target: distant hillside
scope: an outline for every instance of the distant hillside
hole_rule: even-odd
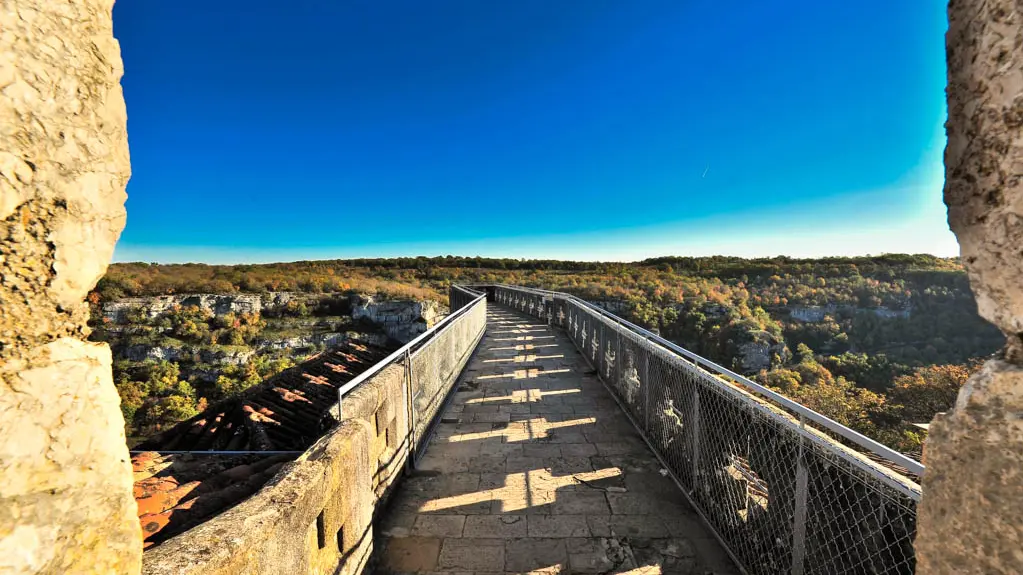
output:
[[[453,257],[335,260],[228,266],[203,265],[114,264],[92,297],[97,302],[129,296],[186,293],[265,293],[283,291],[313,294],[376,293],[386,296],[445,301],[447,287],[454,282],[507,283],[566,291],[595,302],[706,357],[747,374],[852,427],[911,452],[920,444],[919,431],[905,424],[927,420],[953,403],[955,392],[978,360],[995,352],[1005,343],[1001,333],[978,316],[965,272],[957,258],[888,253],[884,256],[816,258],[662,257],[631,263]]]

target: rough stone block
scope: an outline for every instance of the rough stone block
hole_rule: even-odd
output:
[[[467,517],[463,533],[465,537],[486,538],[511,538],[527,536],[527,524],[526,517],[522,515],[496,514],[498,515],[483,515]]]
[[[597,449],[594,445],[586,443],[577,443],[575,444],[566,444],[561,447],[561,453],[564,457],[569,458],[589,457],[597,455]]]
[[[573,573],[608,573],[621,566],[609,556],[605,539],[588,538],[590,539],[571,539],[565,540],[566,549],[568,554],[568,560],[570,568]]]
[[[573,491],[559,492],[554,503],[554,513],[562,515],[606,515],[612,513],[603,491]]]
[[[564,539],[548,539],[526,538],[508,541],[505,554],[506,560],[505,570],[509,572],[520,573],[543,571],[541,572],[566,572],[568,565],[568,555]]]
[[[521,447],[523,456],[534,458],[554,458],[563,456],[564,451],[563,446],[555,444],[526,444]]]
[[[0,382],[5,390],[0,396],[0,488],[4,498],[4,512],[0,512],[0,569],[20,573],[44,572],[63,573],[137,573],[141,555],[141,534],[132,493],[132,471],[127,452],[118,395],[111,381],[111,358],[108,346],[63,338],[37,349],[21,366],[8,364],[0,368]]]
[[[408,537],[406,538],[392,538],[387,541],[382,558],[382,567],[388,571],[407,572],[432,571],[437,569],[442,539],[421,537]]]
[[[613,515],[611,518],[611,528],[614,536],[621,537],[663,538],[670,532],[660,517],[652,515]]]
[[[590,537],[590,529],[587,522],[587,516],[581,515],[530,515],[527,519],[529,537],[561,538],[574,537]]]
[[[444,540],[441,550],[439,564],[440,568],[447,570],[467,570],[481,572],[503,572],[505,565],[505,540],[461,538],[461,539],[451,538]]]
[[[1023,556],[1019,552],[1019,541],[1023,539],[1023,494],[1023,429],[1018,414],[1023,412],[1023,367],[992,359],[961,390],[954,412],[937,416],[931,426],[924,454],[927,472],[924,478],[924,496],[918,512],[918,533],[916,544],[920,557],[920,573],[950,574],[955,573],[970,574],[1023,572]]]
[[[411,530],[411,535],[415,537],[436,537],[440,538],[451,537],[461,537],[466,519],[466,515],[439,515],[426,514],[418,516]]]

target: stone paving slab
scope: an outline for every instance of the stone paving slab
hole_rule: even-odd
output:
[[[506,574],[525,573],[736,574],[737,570],[671,480],[660,474],[660,464],[566,336],[523,314],[488,303],[488,331],[468,368],[416,472],[404,479],[387,512],[376,524],[378,573]]]

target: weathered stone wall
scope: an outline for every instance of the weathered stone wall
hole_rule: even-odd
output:
[[[370,444],[370,458],[373,470],[372,485],[375,503],[385,497],[400,475],[408,457],[410,436],[407,400],[405,394],[405,371],[403,365],[395,364],[386,368],[344,398],[342,412],[343,419],[364,421],[373,432]]]
[[[949,222],[960,243],[961,254],[978,301],[978,312],[1004,332],[1009,342],[999,358],[992,359],[964,386],[952,411],[933,420],[925,450],[926,472],[916,540],[920,574],[970,574],[1023,573],[1023,418],[1023,344],[1023,139],[1023,5],[1017,0],[952,0],[949,5],[949,28],[946,38],[948,66],[948,105],[945,200],[949,211]]]
[[[372,521],[375,499],[370,483],[375,469],[370,450],[375,431],[361,419],[344,422],[321,439],[296,461],[290,464],[258,493],[230,510],[146,552],[143,573],[147,575],[250,575],[336,574],[349,575],[361,573],[372,551]]]
[[[112,0],[5,0],[0,3],[0,499],[0,573],[133,573],[139,571],[141,537],[132,496],[132,477],[117,394],[111,380],[110,352],[106,345],[85,342],[88,311],[82,300],[105,271],[125,221],[125,187],[130,173],[126,129],[126,112],[120,85],[122,62],[112,28]]]
[[[372,552],[372,519],[378,506],[398,483],[409,452],[410,432],[403,365],[393,364],[363,383],[344,398],[341,425],[314,445],[292,465],[282,470],[274,480],[249,500],[211,520],[144,553],[144,575],[215,575],[320,573],[359,573]],[[324,532],[328,544],[321,548],[318,537]],[[339,544],[337,537],[338,529],[344,531]]]
[[[410,419],[405,365],[400,361],[384,368],[346,395],[341,405],[341,426],[324,437],[249,500],[201,525],[171,539],[144,553],[144,575],[208,575],[322,573],[359,573],[372,549],[372,517],[400,481],[414,440],[420,450],[425,447],[427,420],[437,410],[421,410],[416,416],[414,434]],[[451,356],[434,364],[448,366],[432,374],[418,374],[416,381],[439,391],[435,394],[438,402],[451,390],[470,355],[485,324],[486,308],[481,305],[420,348]],[[328,551],[316,545],[319,532],[326,533]],[[336,534],[343,524],[342,544],[337,545]]]

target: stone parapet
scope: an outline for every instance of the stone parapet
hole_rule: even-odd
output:
[[[142,572],[146,575],[183,575],[198,574],[235,575],[291,575],[296,573],[351,574],[360,573],[369,559],[372,549],[372,521],[375,499],[371,486],[374,467],[371,457],[373,430],[364,421],[350,420],[344,422],[321,439],[294,462],[288,465],[262,490],[237,506],[147,552]]]

